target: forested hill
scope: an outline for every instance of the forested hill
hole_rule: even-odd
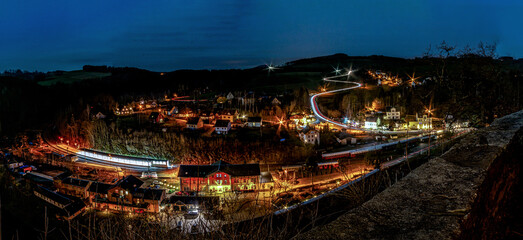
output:
[[[521,95],[523,72],[523,59],[516,60],[509,58],[493,58],[490,54],[479,51],[464,53],[456,51],[445,54],[427,54],[424,58],[406,59],[379,56],[353,57],[342,54],[298,60],[277,67],[275,71],[268,72],[263,66],[247,69],[215,70],[180,70],[161,73],[136,68],[97,66],[86,66],[81,70],[70,72],[58,71],[46,73],[37,72],[7,71],[0,75],[0,135],[13,134],[25,129],[37,129],[58,127],[62,121],[70,121],[71,117],[81,118],[83,110],[89,105],[110,112],[116,103],[128,101],[142,97],[157,98],[176,92],[190,95],[194,97],[212,97],[232,91],[254,92],[258,95],[273,95],[291,93],[303,88],[314,90],[322,83],[321,79],[325,76],[334,74],[333,68],[350,68],[362,70],[355,74],[358,80],[364,80],[364,70],[379,70],[403,77],[415,72],[416,76],[431,77],[433,83],[427,85],[425,90],[434,94],[436,101],[454,104],[458,107],[466,107],[478,112],[480,122],[490,123],[494,118],[519,110],[523,105]]]

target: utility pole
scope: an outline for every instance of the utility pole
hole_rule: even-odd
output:
[[[44,240],[47,240],[48,228],[47,210],[47,206],[45,206],[45,210],[44,223]]]
[[[407,138],[405,150],[405,156],[407,163],[408,161],[408,150],[409,138],[408,131],[409,129],[407,125]]]
[[[431,115],[431,111],[429,108],[428,112],[429,118],[428,116],[429,128],[429,139],[428,144],[429,142],[428,151],[428,155],[430,159],[431,145],[431,136],[432,124]]]
[[[2,231],[1,230],[2,230],[1,215],[1,195],[0,193],[0,240],[2,239]]]

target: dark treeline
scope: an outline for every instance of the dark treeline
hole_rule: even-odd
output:
[[[164,74],[133,68],[122,68],[85,66],[85,70],[93,71],[110,72],[111,76],[74,82],[69,84],[58,83],[51,86],[42,86],[37,83],[45,78],[27,77],[27,72],[22,75],[4,74],[0,76],[0,135],[10,135],[25,129],[46,128],[57,129],[64,128],[66,123],[72,118],[86,120],[88,117],[85,111],[88,105],[108,113],[112,111],[117,103],[124,103],[143,98],[151,99],[160,98],[167,94],[173,93],[186,94],[197,98],[202,89],[212,89],[216,94],[236,90],[247,90],[260,91],[259,86],[286,84],[293,81],[300,81],[300,79],[286,76],[279,77],[267,76],[267,72],[260,69],[210,71],[206,70],[181,70]],[[275,92],[293,91],[293,88],[282,88],[274,87]],[[33,73],[39,75],[43,73]]]
[[[412,75],[420,78],[416,81],[423,84],[413,86],[405,84],[396,87],[384,86],[368,89],[359,89],[343,94],[339,94],[322,102],[330,116],[334,117],[352,113],[355,114],[366,106],[378,105],[383,111],[385,106],[395,106],[400,109],[402,116],[409,114],[424,113],[427,108],[435,109],[434,116],[442,119],[452,114],[453,120],[460,119],[469,120],[474,126],[483,126],[490,123],[495,119],[521,109],[523,105],[523,99],[521,98],[523,74],[523,59],[515,60],[510,57],[495,58],[495,46],[481,43],[476,48],[465,46],[461,50],[444,42],[433,48],[428,48],[423,57],[414,59],[399,59],[375,56],[366,59],[370,63],[359,65],[365,70],[380,70],[394,76],[399,76],[405,81]],[[360,71],[354,78],[369,79],[365,71]]]

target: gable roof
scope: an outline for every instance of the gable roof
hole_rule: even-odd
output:
[[[248,117],[247,122],[261,122],[262,120],[262,118],[260,117]]]
[[[128,189],[128,190],[132,189],[136,189],[140,187],[144,182],[136,177],[132,175],[128,175],[119,182],[118,182],[117,186],[119,186],[123,188],[124,189]]]
[[[368,122],[377,122],[378,118],[379,117],[374,117],[376,116],[372,117],[367,117],[365,121]]]
[[[62,180],[62,184],[66,184],[81,187],[87,187],[87,186],[90,182],[90,181],[82,179],[72,178],[68,177]]]
[[[133,197],[137,198],[155,200],[162,200],[162,196],[165,190],[158,189],[144,188],[138,188],[137,190],[132,193]]]
[[[216,167],[212,165],[180,165],[178,175],[178,177],[197,177],[204,178],[216,170]]]
[[[228,174],[234,177],[241,176],[260,176],[260,169],[259,164],[230,164],[224,161],[218,161],[210,165],[180,165],[179,170],[178,177],[198,177],[202,178],[206,177],[211,174],[218,172],[223,172]]]
[[[389,106],[387,107],[386,108],[386,112],[391,112],[392,108],[394,108],[397,113],[398,111],[399,110],[395,107],[393,106]]]
[[[223,170],[223,172],[230,174],[232,176],[259,176],[260,174],[260,169],[259,164],[236,164],[234,165],[233,164],[226,166]]]
[[[59,193],[52,191],[49,189],[41,186],[37,186],[37,187],[35,190],[35,191],[48,198],[64,206],[64,207],[70,204],[72,201],[71,199]]]
[[[221,111],[220,110],[219,115],[235,115],[237,114],[237,110],[235,109],[233,110],[229,109],[225,109]]]
[[[416,116],[414,115],[406,115],[405,117],[405,121],[409,122],[413,122],[417,121]]]
[[[89,186],[88,191],[90,192],[103,194],[107,194],[110,189],[114,187],[114,185],[98,182],[94,182]]]
[[[187,124],[197,125],[200,119],[200,117],[192,117],[187,120]]]
[[[228,127],[230,123],[230,121],[228,120],[217,120],[214,126],[215,127]]]

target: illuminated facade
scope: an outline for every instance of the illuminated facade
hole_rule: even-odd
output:
[[[230,164],[223,161],[219,161],[209,165],[180,165],[178,175],[180,182],[180,189],[183,191],[196,191],[212,193],[221,193],[233,190],[244,191],[256,190],[259,189],[260,179],[260,171],[259,164]]]
[[[401,116],[400,115],[400,111],[396,111],[398,110],[394,107],[387,107],[386,112],[386,116],[385,114],[384,119],[389,120],[399,120]]]
[[[314,130],[309,130],[311,131],[301,132],[299,134],[300,140],[301,140],[305,143],[313,144],[318,145],[320,144],[320,134],[319,132]]]
[[[365,128],[368,129],[377,129],[380,124],[380,118],[376,117],[367,117],[365,121]]]
[[[417,113],[416,116],[416,117],[418,124],[418,129],[427,129],[432,128],[432,118],[427,116],[428,115],[424,115],[421,117],[419,117]]]

